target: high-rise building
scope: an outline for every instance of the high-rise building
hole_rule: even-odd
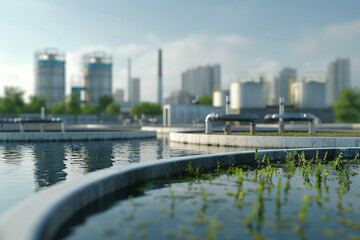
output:
[[[329,64],[328,69],[327,76],[326,97],[327,101],[326,101],[328,105],[334,104],[337,100],[341,91],[345,89],[350,87],[350,59],[348,58],[337,58],[337,59]]]
[[[100,97],[105,95],[112,96],[112,57],[103,52],[93,52],[83,56],[83,60],[85,83],[85,100],[86,102],[94,105],[98,105]]]
[[[209,66],[202,66],[192,69],[190,69],[182,73],[182,91],[185,91],[191,94],[196,96],[197,99],[205,95],[212,95],[213,89],[221,89],[221,68],[219,64],[217,64],[212,66],[208,65]]]
[[[115,93],[113,94],[113,98],[115,102],[124,102],[124,90],[122,89],[117,89]]]
[[[291,85],[290,83],[294,81],[296,78],[296,69],[286,67],[282,69],[277,78],[275,78],[274,85],[274,92],[275,104],[278,104],[278,101],[279,97],[284,97],[284,103],[285,105],[289,105],[291,103],[290,98],[290,89]]]
[[[171,92],[171,93],[169,97],[165,98],[164,102],[165,104],[178,105],[187,105],[192,104],[192,102],[195,98],[195,97],[187,92],[182,91],[180,90],[181,91],[177,91]]]
[[[162,107],[163,97],[163,91],[162,74],[162,51],[163,50],[159,49],[158,54],[158,102]]]
[[[138,78],[133,78],[132,81],[132,102],[135,103],[139,103],[140,101],[140,79]]]
[[[131,58],[128,58],[128,102],[132,102],[133,100],[133,95],[132,97],[133,89],[132,83],[131,70]]]
[[[36,87],[35,91],[37,96],[45,97],[47,106],[51,106],[55,104],[60,101],[64,101],[65,93],[65,54],[61,53],[56,49],[50,48],[45,49],[41,50],[35,52],[35,75]]]

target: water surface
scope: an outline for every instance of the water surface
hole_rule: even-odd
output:
[[[48,142],[26,143],[0,143],[0,215],[10,208],[39,191],[56,183],[80,177],[91,172],[112,167],[120,167],[135,163],[182,156],[211,153],[224,152],[244,150],[240,148],[198,146],[194,146],[176,143],[170,143],[168,138],[163,136],[162,138],[154,139],[135,140],[103,141],[69,142]]]

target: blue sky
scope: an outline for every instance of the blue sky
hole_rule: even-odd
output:
[[[268,0],[231,1],[199,0],[140,0],[93,1],[87,0],[20,0],[6,1],[0,0],[0,94],[2,94],[4,86],[17,86],[26,91],[26,98],[34,93],[34,84],[33,55],[35,50],[47,47],[55,47],[66,54],[67,66],[66,70],[67,92],[69,92],[72,76],[81,76],[81,55],[91,51],[106,51],[113,56],[114,88],[127,88],[126,71],[127,57],[133,57],[133,76],[141,77],[141,100],[156,101],[156,50],[161,47],[164,53],[164,92],[166,97],[171,91],[180,89],[180,75],[183,70],[200,65],[221,63],[223,88],[227,88],[231,80],[244,80],[249,73],[264,73],[270,81],[282,67],[289,66],[299,69],[299,75],[324,74],[329,62],[338,57],[351,57],[352,86],[360,86],[360,1],[356,0],[341,1],[323,0],[312,1]]]

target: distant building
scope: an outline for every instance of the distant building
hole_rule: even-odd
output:
[[[341,58],[337,58],[336,60],[330,63],[328,67],[327,78],[327,84],[326,95],[327,99],[326,103],[329,105],[334,104],[338,99],[340,92],[345,89],[350,87],[350,59],[348,58],[343,59]]]
[[[179,90],[181,91],[175,91],[171,93],[169,97],[165,98],[164,104],[178,105],[187,105],[191,104],[194,99],[195,101],[195,96],[190,94],[190,93],[183,91]]]
[[[140,101],[140,79],[138,78],[133,78],[132,81],[132,97],[133,103],[139,103]]]
[[[49,48],[41,50],[35,52],[35,75],[36,87],[35,91],[37,96],[45,97],[47,106],[51,106],[55,104],[60,101],[64,101],[65,97],[65,54],[61,53],[56,49]]]
[[[182,73],[182,90],[189,93],[193,95],[197,98],[199,98],[205,95],[212,95],[213,90],[221,87],[221,68],[219,64],[217,64],[212,66],[208,65],[209,66],[202,66],[192,69],[190,69]]]
[[[322,109],[326,108],[326,84],[322,82],[310,81],[308,82],[302,81],[300,82],[292,83],[293,101],[294,107],[297,109]]]
[[[115,93],[113,94],[113,98],[115,102],[124,102],[124,90],[122,89],[117,89]]]
[[[93,52],[83,56],[83,60],[85,83],[85,101],[93,105],[98,105],[100,97],[105,95],[112,96],[112,57],[103,52]]]
[[[160,105],[161,107],[163,104],[163,85],[162,68],[162,51],[160,48],[158,51],[158,102]]]
[[[292,68],[283,68],[279,74],[279,76],[275,78],[274,83],[274,87],[273,89],[274,93],[273,95],[275,100],[275,104],[278,104],[278,101],[279,97],[284,97],[284,101],[285,105],[289,105],[291,103],[290,96],[290,88],[291,84],[290,83],[296,79],[296,70]]]
[[[204,124],[206,116],[210,113],[225,113],[225,107],[215,107],[207,105],[164,105],[163,110],[163,125],[167,127],[176,125],[189,124]]]
[[[246,83],[232,82],[230,88],[230,108],[232,109],[251,108],[265,108],[264,93],[264,82],[244,82]]]

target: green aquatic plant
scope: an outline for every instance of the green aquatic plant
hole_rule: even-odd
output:
[[[168,212],[169,218],[165,213],[165,208],[160,205],[155,210],[160,216],[159,222],[168,221],[180,222],[184,229],[193,228],[193,231],[181,230],[176,232],[160,230],[164,238],[195,239],[221,239],[241,233],[249,234],[244,238],[264,239],[270,235],[276,239],[278,233],[289,238],[295,231],[301,239],[305,239],[310,231],[316,231],[319,236],[330,236],[342,238],[350,238],[350,232],[345,235],[339,234],[339,229],[343,228],[344,234],[349,229],[358,230],[359,224],[356,219],[359,209],[355,198],[360,196],[360,192],[352,182],[359,179],[359,155],[350,160],[345,159],[341,153],[334,160],[326,160],[328,154],[320,155],[318,150],[312,159],[306,159],[305,152],[288,151],[285,161],[271,162],[266,155],[262,155],[260,161],[254,165],[232,165],[225,168],[218,163],[214,170],[206,172],[199,168],[194,169],[194,163],[189,163],[184,171],[187,177],[171,181],[162,179],[166,186],[164,195],[158,194],[156,199],[150,201],[160,201],[162,205],[171,199],[171,204]],[[150,220],[136,221],[130,221],[122,220],[122,226],[117,227],[119,234],[115,231],[113,235],[124,234],[123,228],[138,229],[132,237],[153,239],[154,225]],[[324,228],[314,229],[321,220],[332,226],[330,231]],[[300,196],[300,209],[292,211],[298,202],[294,197]],[[136,209],[137,216],[133,208],[135,217],[141,216],[144,208]],[[134,207],[139,205],[129,196],[129,201]],[[309,214],[316,209],[319,213],[318,217],[314,216]],[[156,188],[157,180],[153,180],[152,185]],[[146,230],[143,235],[139,234],[139,230]],[[341,216],[336,226],[336,216]],[[237,228],[229,228],[236,223]],[[175,201],[177,206],[175,215]]]
[[[298,215],[299,221],[302,223],[304,223],[306,219],[308,211],[309,203],[309,197],[306,195],[303,196],[303,201],[301,209]]]
[[[207,195],[203,187],[204,186],[201,186],[201,190],[200,191],[203,201],[204,206],[206,206],[207,200]]]
[[[209,221],[209,227],[206,234],[208,240],[213,240],[217,239],[217,219],[216,217],[212,217]]]

